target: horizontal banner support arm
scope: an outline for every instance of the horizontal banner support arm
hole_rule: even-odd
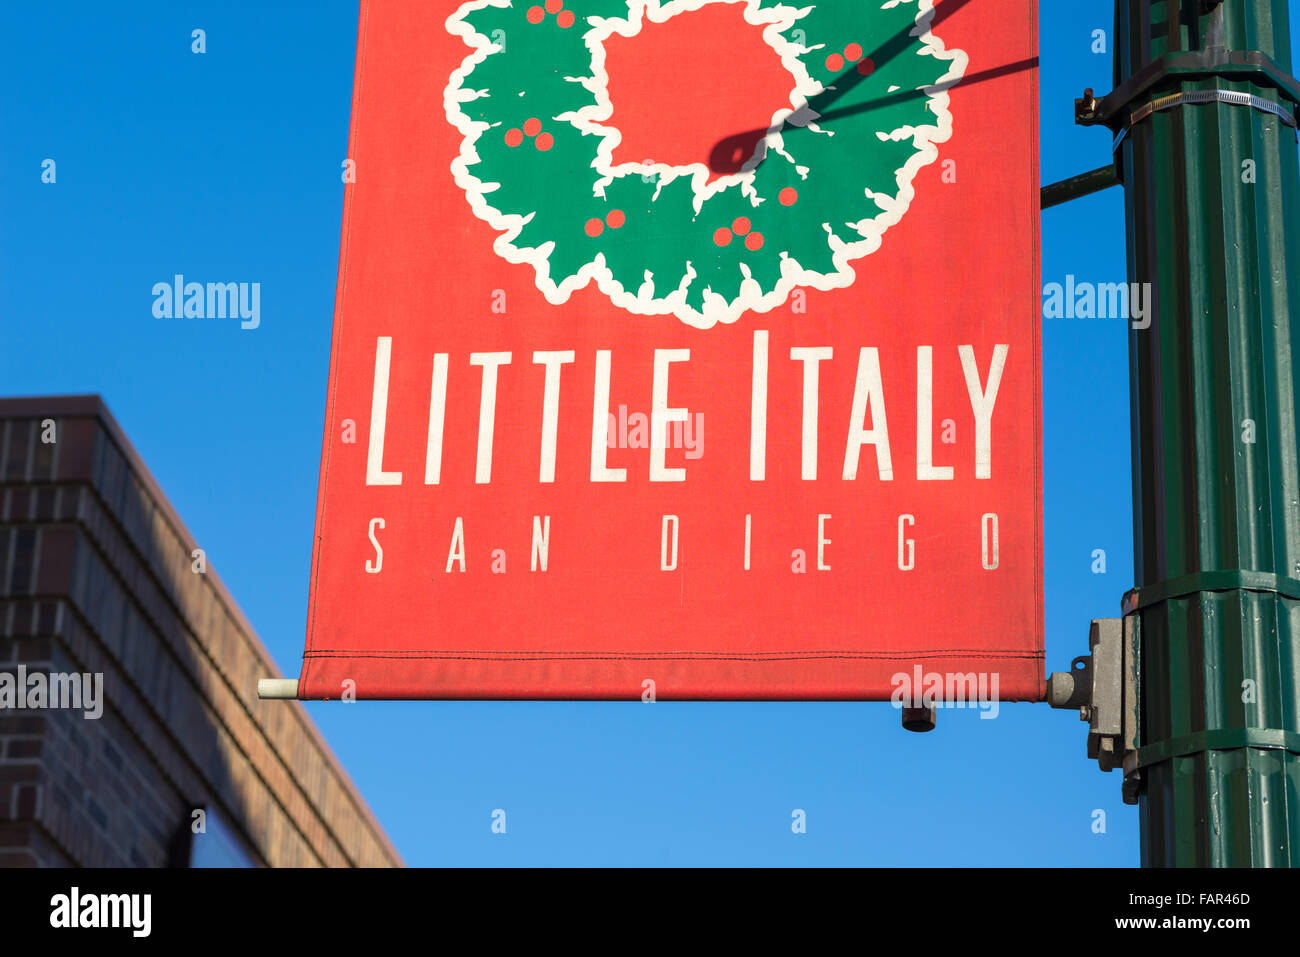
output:
[[[287,699],[294,700],[298,699],[298,679],[272,678],[258,679],[257,690],[259,699],[282,700]]]

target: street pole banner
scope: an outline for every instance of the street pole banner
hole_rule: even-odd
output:
[[[1036,11],[1035,0],[810,0],[794,5],[768,0],[362,0],[340,254],[305,654],[297,691],[302,698],[893,699],[1040,700],[1043,692]]]

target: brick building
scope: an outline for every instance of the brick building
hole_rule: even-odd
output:
[[[211,864],[266,866],[400,866],[400,858],[300,704],[289,701],[260,701],[256,694],[257,678],[279,675],[272,659],[212,569],[196,574],[191,555],[197,546],[98,396],[0,399],[0,680],[0,779],[0,866],[181,866]],[[74,676],[102,674],[102,717],[88,719],[93,680],[85,684],[81,707],[51,707],[56,679],[32,678],[47,673],[63,680],[65,694]],[[44,702],[34,692],[43,682],[50,690]]]

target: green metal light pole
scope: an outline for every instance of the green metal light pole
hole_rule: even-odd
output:
[[[1116,0],[1116,91],[1102,101],[1080,100],[1079,121],[1105,123],[1122,136],[1116,164],[1125,187],[1129,280],[1151,284],[1151,325],[1129,331],[1136,588],[1124,598],[1124,613],[1137,619],[1139,748],[1126,759],[1130,787],[1138,785],[1143,866],[1300,866],[1300,453],[1296,432],[1300,387],[1300,183],[1293,109],[1300,96],[1291,68],[1288,0]]]

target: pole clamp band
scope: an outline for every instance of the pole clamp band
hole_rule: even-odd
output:
[[[1278,116],[1286,126],[1297,129],[1297,122],[1294,110],[1282,104],[1256,95],[1234,90],[1213,89],[1184,91],[1157,98],[1134,110],[1124,123],[1113,141],[1112,152],[1117,151],[1131,128],[1157,112],[1188,104],[1219,103],[1237,106],[1244,106]]]
[[[1271,750],[1281,750],[1300,755],[1300,732],[1260,728],[1227,728],[1202,731],[1149,744],[1130,754],[1124,761],[1124,771],[1126,775],[1138,769],[1180,757],[1207,751],[1224,751],[1251,748]]]
[[[1196,573],[1131,589],[1123,597],[1121,604],[1123,614],[1128,615],[1148,606],[1166,601],[1190,597],[1202,592],[1242,590],[1273,593],[1285,598],[1300,600],[1300,580],[1294,579],[1268,572],[1237,570],[1221,570]]]
[[[1281,99],[1300,105],[1300,82],[1263,52],[1254,50],[1228,51],[1219,45],[1200,50],[1164,54],[1140,69],[1109,94],[1099,99],[1088,89],[1084,97],[1075,101],[1075,121],[1082,125],[1105,125],[1118,130],[1125,112],[1135,103],[1154,95],[1156,90],[1168,84],[1229,80],[1250,83],[1255,86],[1276,89]]]

